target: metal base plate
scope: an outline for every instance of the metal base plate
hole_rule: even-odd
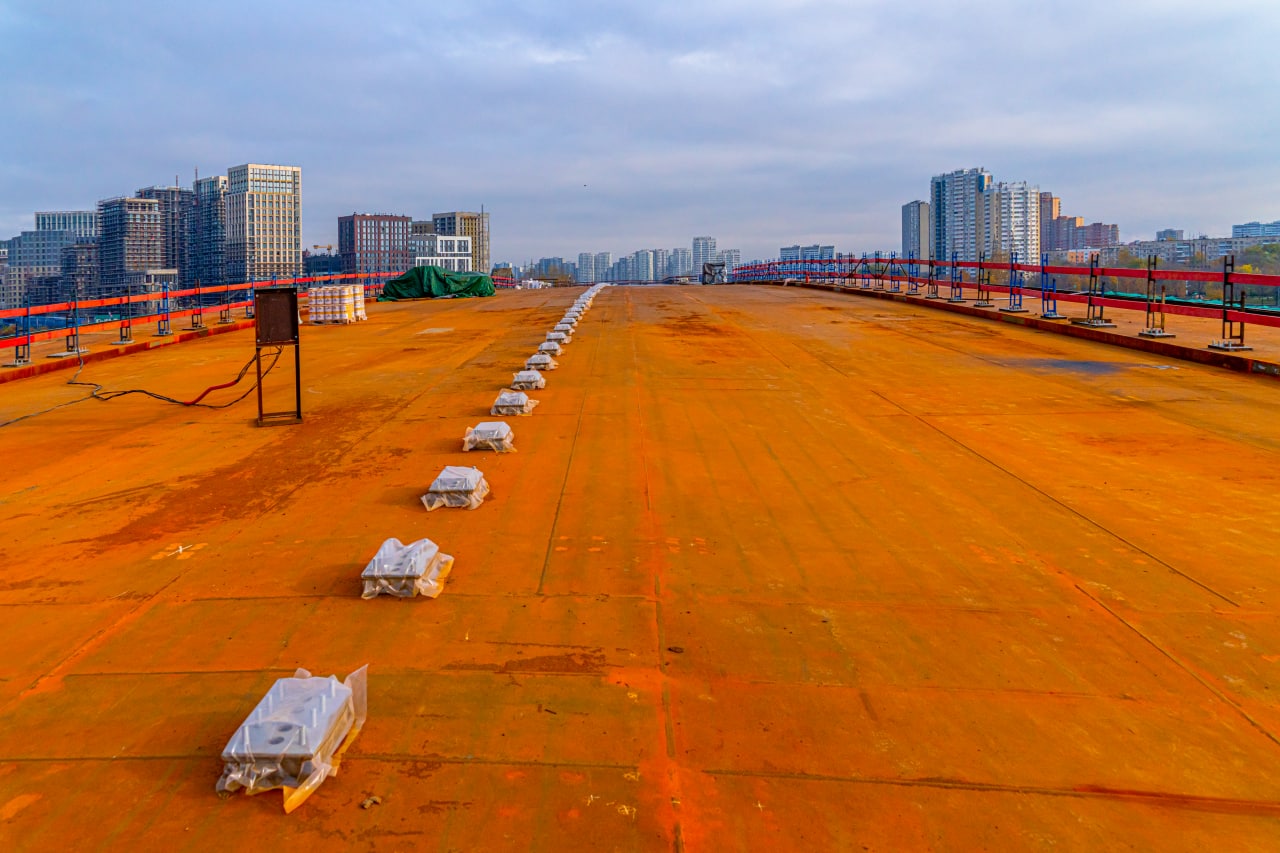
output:
[[[113,346],[120,346],[129,345],[135,343],[134,339],[121,339],[117,340],[111,341],[108,343]]]
[[[1007,313],[1029,313],[1028,309],[1022,308],[1016,308],[1004,307],[999,309],[1000,312]]]
[[[61,359],[61,358],[76,357],[89,352],[89,350],[85,348],[80,348],[76,350],[51,353],[47,355],[48,358]]]
[[[1066,320],[1068,317],[1055,311],[1040,314],[1042,319],[1053,320]]]
[[[1253,347],[1241,344],[1234,341],[1224,341],[1215,341],[1209,344],[1208,348],[1219,351],[1236,352],[1252,351]]]
[[[1153,328],[1145,329],[1139,332],[1138,336],[1146,338],[1172,338],[1177,336],[1173,333],[1169,333],[1161,329]]]
[[[986,308],[994,307],[994,303],[987,300],[980,300],[973,303],[973,307]]]
[[[1085,319],[1073,319],[1071,324],[1095,328],[1115,328],[1116,324],[1105,320],[1099,321],[1093,321]]]
[[[947,299],[947,302],[954,304],[965,303],[967,300],[961,297],[952,297]]]

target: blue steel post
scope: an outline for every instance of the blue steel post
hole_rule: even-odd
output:
[[[14,362],[5,364],[6,367],[18,367],[30,364],[31,354],[31,344],[30,340],[31,328],[31,298],[28,290],[25,301],[25,311],[22,318],[22,329],[16,339],[21,341],[25,339],[25,343],[15,344]]]
[[[1057,303],[1056,280],[1047,273],[1048,259],[1048,253],[1042,253],[1041,257],[1039,274],[1039,286],[1041,291],[1042,305],[1042,318],[1051,320],[1066,319],[1065,315],[1060,314],[1057,309]]]
[[[1019,254],[1011,251],[1008,278],[1008,299],[1007,306],[998,310],[1007,313],[1026,313],[1027,309],[1023,308],[1023,300],[1024,272],[1018,269]]]
[[[925,298],[928,299],[936,299],[940,298],[938,288],[938,269],[937,265],[933,259],[928,259],[928,281]]]
[[[910,294],[918,294],[920,290],[918,279],[919,270],[915,256],[914,251],[908,253],[907,271],[908,283],[908,288],[907,292]]]

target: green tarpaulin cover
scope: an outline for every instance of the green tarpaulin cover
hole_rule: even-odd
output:
[[[378,301],[392,301],[417,298],[470,297],[494,296],[495,288],[490,276],[477,273],[463,273],[453,272],[437,266],[422,266],[412,268],[405,273],[385,283]]]

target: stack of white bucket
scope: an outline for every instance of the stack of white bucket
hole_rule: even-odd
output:
[[[312,324],[324,324],[328,323],[349,324],[368,319],[365,308],[364,287],[359,285],[315,287],[308,290],[309,319]]]

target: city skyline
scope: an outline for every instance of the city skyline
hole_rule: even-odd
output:
[[[940,3],[823,2],[608,5],[574,3],[511,9],[482,2],[418,20],[394,4],[373,2],[359,17],[338,4],[132,4],[130,41],[148,52],[146,62],[119,62],[118,13],[113,7],[18,1],[0,10],[1,70],[10,84],[0,174],[0,233],[19,234],[33,210],[75,209],[178,172],[187,187],[197,166],[251,161],[295,163],[308,174],[302,245],[334,243],[336,218],[355,209],[484,209],[494,214],[493,258],[572,257],[584,246],[679,245],[692,233],[716,233],[751,257],[766,257],[791,239],[837,245],[848,251],[897,245],[902,201],[923,197],[929,176],[980,162],[996,176],[1016,176],[1071,198],[1073,208],[1123,226],[1123,241],[1173,226],[1195,233],[1226,233],[1231,223],[1280,217],[1280,176],[1272,152],[1280,117],[1259,107],[1253,82],[1274,79],[1280,61],[1269,47],[1280,33],[1280,14],[1267,2],[1079,4],[1054,9],[998,1],[977,9]],[[406,128],[424,86],[460,106],[438,143],[424,147]],[[978,52],[973,62],[955,62],[956,46]],[[318,49],[343,33],[341,54]],[[279,97],[244,97],[261,87]]]

